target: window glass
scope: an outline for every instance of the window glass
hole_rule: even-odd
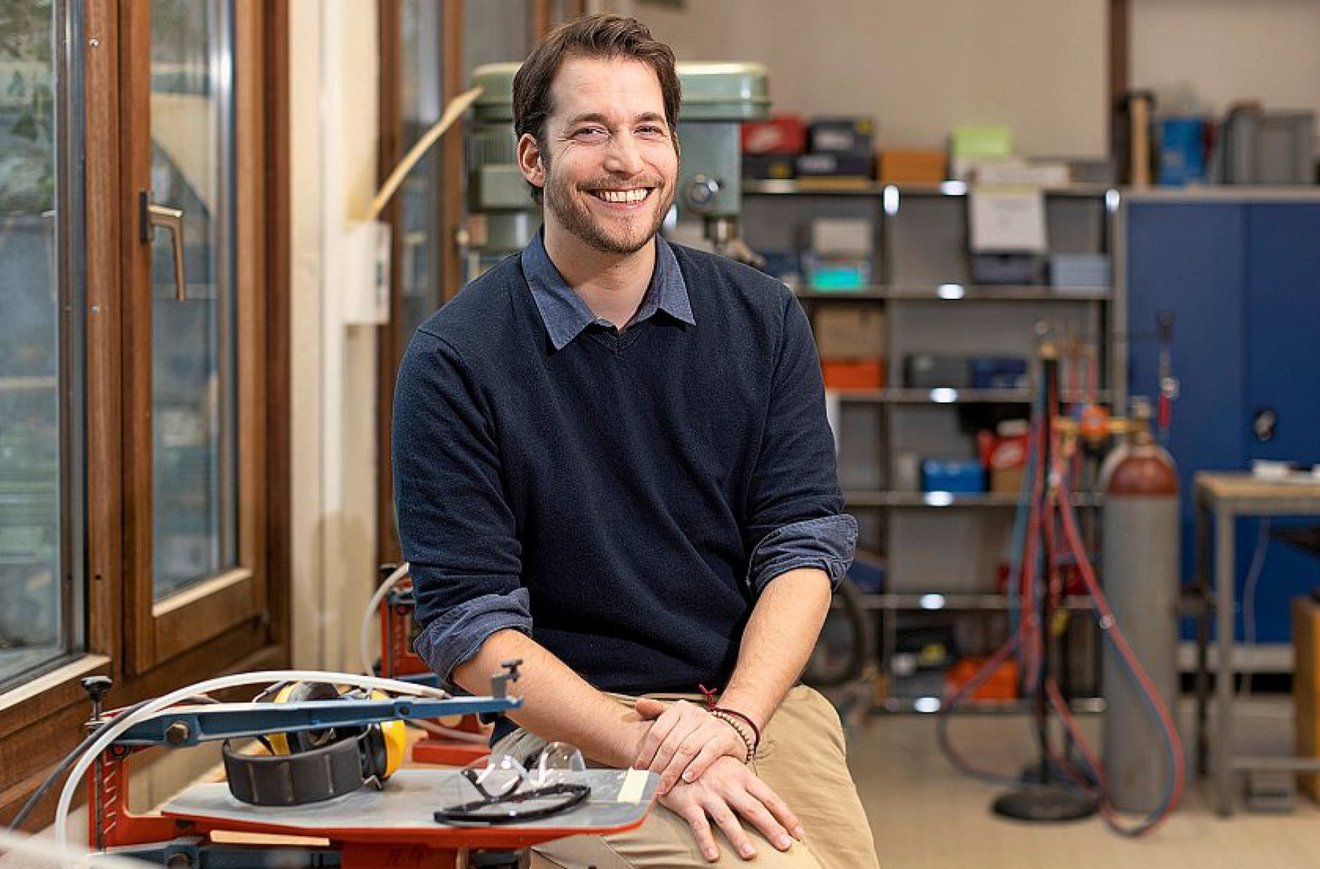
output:
[[[443,301],[441,285],[442,149],[434,146],[407,176],[400,192],[401,226],[400,291],[403,310],[396,326],[398,330],[396,345],[401,353],[414,331]],[[441,54],[443,39],[441,0],[405,0],[402,6],[400,41],[401,59],[400,77],[402,128],[402,151],[406,152],[439,118],[443,109],[443,84]]]
[[[64,125],[63,118],[80,118],[77,95],[63,89],[71,77],[60,70],[65,59],[54,36],[66,25],[64,5],[45,0],[0,0],[0,684],[12,681],[65,655],[78,640],[65,575],[78,561],[68,556],[70,519],[62,505],[75,501],[65,490],[75,475],[78,436],[74,424],[78,408],[61,400],[81,393],[67,386],[76,376],[76,343],[60,313],[80,279],[79,218],[71,207],[81,198],[69,195],[79,182],[67,169],[80,165],[81,129]]]
[[[174,232],[157,224],[153,237],[152,358],[153,593],[156,600],[234,565],[237,551],[235,434],[234,239],[232,211],[232,16],[226,0],[151,0],[151,202],[180,212],[182,275],[177,271]]]
[[[473,68],[487,63],[524,60],[531,48],[531,34],[530,3],[526,0],[467,0],[464,12],[464,53],[465,77],[469,77]]]

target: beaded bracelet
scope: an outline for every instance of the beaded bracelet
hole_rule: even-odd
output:
[[[756,743],[746,730],[744,724],[739,718],[725,710],[714,708],[707,711],[710,715],[726,723],[733,728],[745,744],[746,752],[743,763],[748,765],[755,758]]]
[[[720,706],[714,706],[711,711],[718,712],[732,716],[744,722],[752,731],[754,735],[753,750],[759,747],[761,741],[762,735],[760,730],[752,719],[747,715],[736,710]]]

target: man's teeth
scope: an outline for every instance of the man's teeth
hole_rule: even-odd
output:
[[[646,198],[649,193],[649,189],[634,189],[632,190],[606,190],[598,191],[597,195],[605,201],[613,203],[633,203],[638,202]]]

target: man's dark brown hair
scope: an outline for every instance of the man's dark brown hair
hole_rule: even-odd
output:
[[[618,58],[634,60],[647,64],[656,73],[661,90],[666,119],[677,146],[676,129],[681,99],[681,89],[675,67],[675,55],[669,46],[653,38],[648,28],[636,19],[610,14],[598,14],[577,19],[554,30],[532,51],[515,76],[513,84],[513,112],[515,137],[530,134],[542,147],[543,161],[548,161],[544,142],[546,121],[553,110],[550,89],[555,76],[566,59],[573,56],[613,59]],[[533,196],[539,203],[542,190],[534,187]]]

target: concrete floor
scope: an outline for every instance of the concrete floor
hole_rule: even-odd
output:
[[[873,716],[850,733],[850,762],[876,838],[881,865],[887,869],[911,869],[974,866],[984,869],[1094,869],[1131,866],[1212,869],[1320,867],[1320,807],[1299,792],[1296,811],[1286,814],[1249,813],[1240,808],[1231,818],[1221,819],[1211,811],[1208,784],[1190,784],[1176,814],[1152,835],[1135,840],[1112,833],[1098,817],[1065,824],[1029,824],[1001,819],[990,812],[990,804],[1004,789],[963,775],[942,756],[935,743],[935,717],[928,715]],[[964,715],[953,721],[950,732],[957,749],[980,765],[1009,773],[1019,770],[1035,756],[1029,720],[1021,715]],[[1288,754],[1292,744],[1292,708],[1288,697],[1240,702],[1234,721],[1240,747],[1255,754]],[[1092,740],[1099,740],[1099,716],[1088,716],[1082,724]],[[1184,735],[1191,735],[1189,703],[1179,709]]]

